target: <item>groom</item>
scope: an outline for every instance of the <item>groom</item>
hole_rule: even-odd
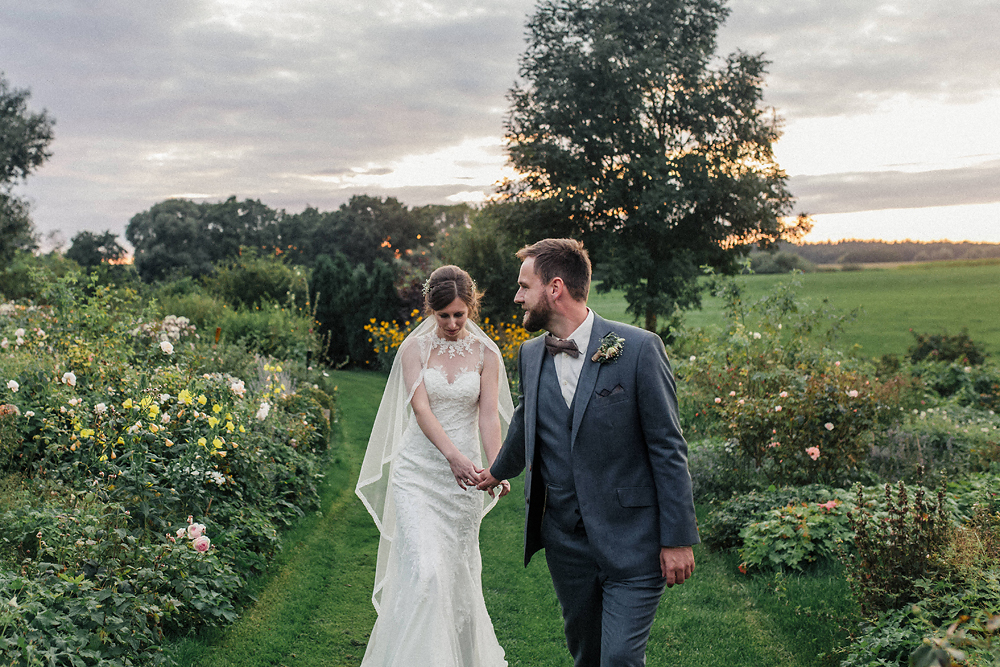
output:
[[[484,473],[479,488],[487,489],[526,470],[525,566],[536,551],[543,549],[563,613],[565,633],[576,667],[628,667],[645,665],[645,648],[664,586],[683,583],[695,570],[691,545],[699,543],[684,441],[679,424],[674,381],[661,339],[650,332],[601,318],[586,306],[592,267],[581,242],[570,239],[545,239],[517,252],[522,261],[515,300],[525,310],[524,327],[530,331],[546,329],[549,333],[523,343],[519,358],[521,396],[504,443],[490,470]]]

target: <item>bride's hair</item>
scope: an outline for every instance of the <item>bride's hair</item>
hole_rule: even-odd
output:
[[[481,295],[472,279],[466,271],[454,265],[446,265],[434,270],[424,286],[425,308],[429,314],[435,311],[445,309],[457,298],[461,299],[469,309],[468,318],[474,321],[478,320],[479,308],[479,303]]]

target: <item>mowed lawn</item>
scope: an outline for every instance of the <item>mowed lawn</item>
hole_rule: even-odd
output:
[[[255,600],[232,627],[173,643],[174,654],[181,665],[231,667],[335,667],[359,665],[375,615],[370,599],[378,537],[374,524],[352,491],[385,379],[381,374],[338,371],[332,373],[339,387],[342,436],[322,487],[323,511],[305,518],[286,538],[286,547],[268,574],[252,583]],[[829,653],[845,640],[839,624],[828,620],[850,617],[853,610],[842,575],[836,571],[782,579],[779,586],[769,577],[746,577],[738,572],[736,556],[713,553],[701,546],[696,547],[697,570],[691,581],[666,591],[651,636],[647,657],[650,667],[756,667],[765,663],[792,667],[819,667],[836,664]],[[559,609],[542,553],[525,569],[522,563],[523,491],[520,478],[512,481],[512,492],[483,521],[480,538],[483,557],[483,588],[497,635],[511,667],[568,667],[573,663],[565,646]],[[411,663],[420,666],[419,655]]]
[[[792,277],[787,275],[751,275],[736,278],[746,288],[749,301],[765,295],[778,283],[795,279],[802,284],[795,293],[813,309],[824,308],[824,301],[843,315],[858,308],[857,318],[845,327],[840,347],[845,350],[853,349],[865,358],[877,358],[884,354],[903,355],[915,340],[910,332],[937,334],[942,333],[957,334],[966,327],[970,337],[995,357],[1000,356],[1000,262],[992,259],[972,262],[931,262],[881,269],[840,272],[819,272]],[[593,290],[590,305],[602,316],[627,322],[633,321],[625,312],[626,305],[619,292],[603,294]],[[715,327],[722,325],[721,301],[706,295],[703,310],[689,312],[684,319],[690,326]]]

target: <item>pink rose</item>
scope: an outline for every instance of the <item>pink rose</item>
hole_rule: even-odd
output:
[[[199,523],[191,523],[187,528],[187,532],[188,538],[194,540],[202,536],[205,530],[205,526]]]
[[[815,462],[820,456],[820,451],[818,447],[811,447],[806,448],[806,452]]]
[[[207,536],[202,535],[194,539],[192,543],[196,551],[204,553],[208,551],[211,545],[210,540]]]

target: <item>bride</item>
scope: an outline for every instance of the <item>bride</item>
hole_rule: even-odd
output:
[[[478,536],[481,518],[510,488],[506,480],[487,495],[475,488],[483,471],[482,449],[489,467],[501,447],[502,433],[514,409],[499,349],[472,320],[477,316],[479,295],[468,273],[456,266],[443,266],[434,271],[424,287],[426,319],[407,337],[398,350],[378,412],[356,490],[381,531],[372,601],[378,613],[361,667],[417,666],[450,667],[505,667],[507,663],[488,616],[481,585],[481,560]]]

